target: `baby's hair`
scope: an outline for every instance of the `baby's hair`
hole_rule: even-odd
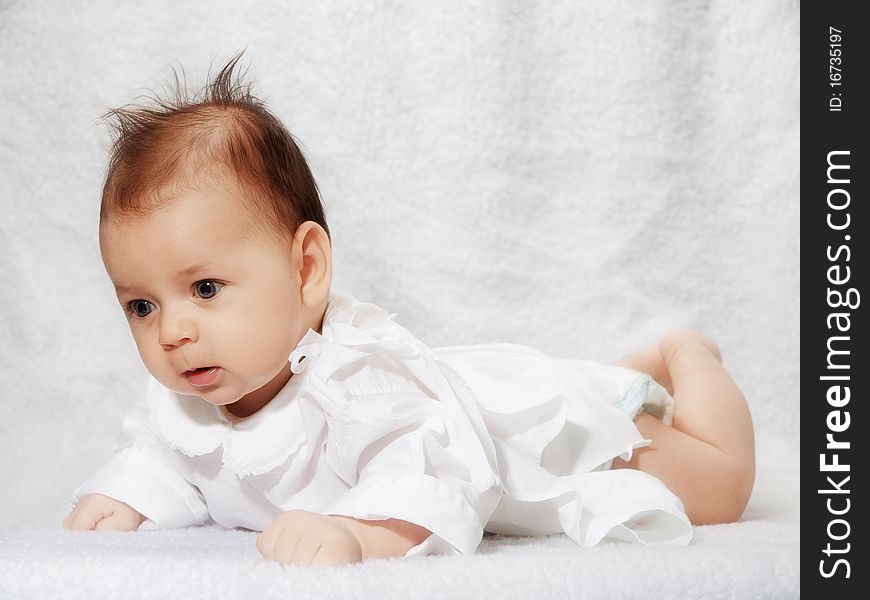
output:
[[[230,176],[245,193],[245,206],[251,211],[254,226],[283,240],[291,239],[300,223],[311,220],[321,225],[331,239],[317,185],[293,136],[251,91],[251,86],[236,69],[243,52],[229,60],[203,88],[191,96],[175,72],[174,98],[146,97],[151,103],[114,108],[103,115],[115,136],[101,198],[100,224],[110,219],[122,219],[149,214],[171,199],[172,193],[185,186],[194,186],[199,178]]]

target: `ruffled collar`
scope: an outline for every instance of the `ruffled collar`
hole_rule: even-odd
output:
[[[313,402],[300,401],[299,394],[307,377],[305,372],[332,343],[336,335],[348,342],[370,342],[374,339],[355,330],[363,320],[370,325],[386,325],[381,319],[390,320],[390,316],[374,305],[360,302],[350,296],[333,292],[330,296],[322,327],[322,335],[310,328],[288,358],[293,375],[273,399],[256,413],[244,419],[229,418],[219,407],[209,404],[197,396],[178,394],[164,387],[154,377],[150,378],[147,399],[147,408],[152,429],[164,443],[190,457],[209,454],[222,447],[222,462],[225,467],[242,476],[263,474],[279,466],[305,446],[313,448],[326,422],[322,412]]]

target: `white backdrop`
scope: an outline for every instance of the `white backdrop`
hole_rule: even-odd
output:
[[[300,141],[322,191],[333,238],[335,288],[398,313],[398,321],[432,346],[502,341],[528,344],[552,355],[609,361],[655,340],[670,327],[687,326],[703,330],[721,342],[725,361],[750,401],[760,450],[785,438],[797,448],[799,424],[799,5],[797,1],[507,2],[387,2],[362,6],[355,2],[160,1],[55,3],[0,0],[0,469],[0,529],[64,505],[71,492],[108,457],[123,414],[141,388],[145,372],[100,261],[97,241],[98,199],[108,143],[97,122],[100,114],[164,83],[179,63],[194,83],[243,47],[255,88]]]

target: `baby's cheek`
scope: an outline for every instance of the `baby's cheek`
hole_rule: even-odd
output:
[[[266,305],[250,322],[251,326],[248,332],[248,338],[254,342],[254,350],[258,352],[260,362],[273,362],[282,358],[286,360],[295,347],[298,341],[295,334],[300,325],[291,318],[286,309],[279,311],[277,307]]]
[[[281,354],[277,340],[282,334],[280,327],[275,323],[268,327],[268,319],[264,319],[262,315],[251,314],[248,319],[242,319],[243,327],[234,327],[224,332],[219,342],[215,340],[221,347],[214,350],[227,361],[226,368],[237,371],[245,376],[255,378],[261,378],[269,374],[274,377],[275,362],[281,360]],[[283,358],[286,362],[289,353]]]

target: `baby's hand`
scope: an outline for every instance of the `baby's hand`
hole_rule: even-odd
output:
[[[102,494],[91,494],[82,497],[76,506],[63,521],[63,526],[69,529],[94,530],[131,531],[136,529],[147,518],[126,504]]]
[[[356,537],[337,520],[329,516],[302,510],[292,510],[280,514],[267,529],[257,536],[257,547],[264,557],[284,564],[305,565],[337,565],[362,561],[362,548]]]

